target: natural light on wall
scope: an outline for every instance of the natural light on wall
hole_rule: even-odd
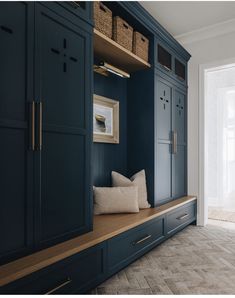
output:
[[[206,175],[205,186],[206,196],[208,199],[208,206],[235,212],[235,65],[220,69],[212,70],[207,70],[205,78],[205,125],[205,142],[206,148],[205,163]]]

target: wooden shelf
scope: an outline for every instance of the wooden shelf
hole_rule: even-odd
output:
[[[151,65],[128,50],[103,34],[95,29],[94,30],[94,51],[95,57],[100,59],[124,71],[129,73],[134,72],[138,70],[149,68],[151,67]]]
[[[162,215],[192,201],[196,200],[196,197],[192,196],[186,196],[173,201],[158,207],[140,210],[140,212],[136,214],[98,215],[94,217],[94,230],[90,232],[67,241],[35,253],[4,265],[0,266],[0,286],[3,286],[25,276],[55,263],[95,245],[137,226]]]

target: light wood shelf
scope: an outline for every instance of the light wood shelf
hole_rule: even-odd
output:
[[[18,279],[30,274],[55,263],[104,241],[137,226],[162,215],[192,201],[196,200],[196,197],[192,196],[186,196],[155,208],[143,209],[139,213],[131,214],[101,215],[94,216],[94,224],[93,231],[56,245],[19,259],[4,265],[0,266],[0,286],[3,286]]]
[[[143,69],[150,68],[151,66],[150,64],[123,47],[94,28],[94,51],[95,57],[101,60],[111,64],[116,67],[117,67],[126,72],[131,73]]]

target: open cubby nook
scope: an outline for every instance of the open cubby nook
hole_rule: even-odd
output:
[[[94,94],[102,96],[119,101],[120,114],[119,125],[120,136],[120,140],[119,144],[96,143],[95,141],[93,144],[93,184],[96,186],[111,186],[111,171],[114,170],[119,172],[126,176],[127,172],[127,87],[128,81],[115,75],[110,74],[108,77],[98,74],[94,73]]]

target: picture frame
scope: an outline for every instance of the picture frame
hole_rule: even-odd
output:
[[[94,94],[93,99],[93,142],[108,143],[119,144],[119,101],[105,97]]]

